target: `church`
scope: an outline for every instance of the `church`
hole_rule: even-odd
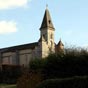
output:
[[[46,57],[51,53],[58,53],[59,51],[64,49],[64,46],[61,40],[60,40],[57,45],[54,40],[54,35],[55,29],[53,23],[51,19],[50,13],[47,7],[45,10],[45,11],[43,19],[39,30],[40,30],[40,39],[36,42],[27,44],[21,45],[10,47],[8,47],[0,49],[0,66],[5,65],[17,65],[24,66],[28,66],[31,59],[41,58],[45,58]]]

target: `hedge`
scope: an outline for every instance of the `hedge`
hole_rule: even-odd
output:
[[[82,76],[84,77],[74,77],[70,78],[58,79],[50,79],[43,81],[39,86],[38,84],[37,88],[88,88],[88,77],[86,76]]]

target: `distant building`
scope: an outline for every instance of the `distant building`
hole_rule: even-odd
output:
[[[21,65],[27,66],[29,63],[31,59],[36,58],[42,58],[46,57],[51,53],[59,52],[60,51],[64,49],[64,46],[62,42],[61,43],[61,39],[57,45],[56,45],[54,41],[54,35],[55,29],[52,22],[50,15],[49,10],[46,8],[43,20],[41,26],[39,30],[40,30],[40,38],[37,42],[21,45],[15,46],[6,48],[0,49],[0,63],[1,67],[3,65],[18,65],[23,66]]]

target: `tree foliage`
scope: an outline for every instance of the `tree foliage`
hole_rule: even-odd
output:
[[[36,71],[40,71],[41,75],[42,73],[44,77],[44,79],[57,78],[71,77],[74,76],[81,76],[88,75],[88,52],[85,50],[68,49],[69,50],[65,51],[65,54],[52,54],[47,57],[43,59],[37,59],[29,63],[31,63],[30,65],[30,69],[35,70],[36,68]]]
[[[47,57],[42,59],[35,59],[30,61],[29,68],[29,72],[26,74],[25,74],[19,79],[17,84],[18,88],[34,88],[39,85],[36,84],[41,84],[42,81],[45,81],[45,82],[44,83],[44,87],[42,86],[43,87],[39,87],[37,88],[88,88],[84,85],[88,86],[87,84],[88,80],[88,54],[87,50],[85,50],[79,49],[81,50],[75,49],[66,49],[64,53],[51,54]],[[75,78],[73,77],[76,76],[81,76],[77,78]],[[83,78],[79,78],[83,76],[86,76],[86,79],[85,77]],[[46,81],[45,80],[48,80],[49,78],[49,82]],[[62,81],[58,79],[63,79]],[[67,86],[67,87],[64,86],[68,85]],[[45,86],[48,85],[50,86]],[[77,84],[78,82],[78,86]],[[56,80],[57,79],[59,80]],[[56,87],[57,86],[59,87]]]

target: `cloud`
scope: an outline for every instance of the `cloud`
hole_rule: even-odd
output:
[[[17,26],[16,22],[10,21],[0,21],[0,34],[6,34],[14,32],[18,31],[17,30]]]
[[[0,8],[1,10],[6,9],[8,9],[14,7],[23,7],[27,5],[29,3],[27,2],[32,0],[1,0],[0,1]]]

